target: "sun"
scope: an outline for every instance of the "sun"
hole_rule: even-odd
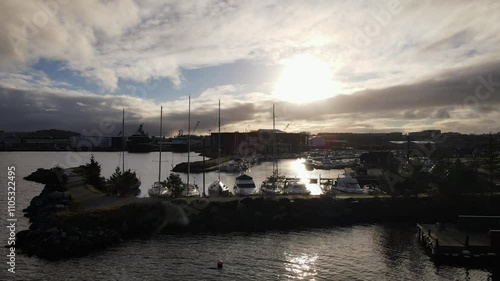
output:
[[[329,65],[313,56],[307,55],[301,55],[287,60],[284,64],[285,66],[283,71],[274,86],[273,96],[278,99],[284,100],[296,103],[305,103],[328,98],[334,96],[338,93],[339,89],[338,83],[332,80],[332,73]]]

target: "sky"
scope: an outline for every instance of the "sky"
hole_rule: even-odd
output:
[[[28,131],[44,129],[63,129],[90,135],[117,135],[121,130],[122,110],[125,110],[126,133],[131,134],[142,122],[149,135],[159,135],[160,107],[163,107],[163,129],[166,135],[175,135],[179,130],[188,131],[188,113],[190,107],[191,129],[195,134],[206,134],[217,129],[220,99],[221,130],[242,132],[272,127],[273,103],[275,107],[276,128],[290,132],[407,132],[436,128],[445,132],[484,133],[500,131],[500,4],[497,0],[462,1],[368,0],[338,1],[334,0],[288,1],[270,0],[249,1],[217,0],[177,1],[132,0],[84,1],[56,0],[27,1],[0,0],[0,131]]]

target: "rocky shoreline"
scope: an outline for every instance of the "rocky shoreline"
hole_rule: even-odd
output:
[[[173,199],[113,197],[90,193],[75,174],[71,174],[71,170],[64,170],[67,180],[57,184],[47,184],[39,196],[34,197],[29,207],[24,210],[31,223],[29,230],[18,232],[16,245],[29,256],[33,255],[47,259],[57,259],[82,256],[133,237],[162,233],[208,232],[259,231],[275,229],[291,229],[309,227],[324,227],[357,223],[379,223],[395,221],[420,222],[453,221],[458,214],[500,214],[500,196],[469,197],[462,200],[447,201],[436,197],[359,198],[337,199],[330,196],[305,198],[266,198],[262,197],[244,198],[233,197],[221,198],[185,198]]]

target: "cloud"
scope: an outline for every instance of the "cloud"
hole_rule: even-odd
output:
[[[486,131],[499,127],[495,120],[499,120],[498,102],[500,36],[494,23],[500,21],[500,2],[494,0],[477,2],[463,1],[387,1],[288,1],[285,5],[280,1],[133,1],[73,1],[59,0],[25,1],[8,0],[0,2],[0,95],[1,99],[0,130],[43,129],[49,127],[80,130],[99,127],[106,118],[121,119],[121,109],[126,107],[128,132],[143,121],[152,132],[157,131],[160,101],[165,108],[166,126],[173,130],[187,130],[187,97],[158,101],[135,96],[132,87],[118,92],[120,82],[129,80],[140,86],[155,78],[168,78],[178,90],[191,81],[183,74],[187,70],[221,65],[241,60],[270,65],[277,65],[298,54],[310,54],[330,65],[334,80],[342,84],[343,92],[329,99],[304,105],[275,100],[270,93],[271,85],[227,85],[217,80],[198,92],[192,93],[192,121],[200,121],[199,132],[206,132],[216,127],[218,99],[222,101],[222,116],[225,129],[243,131],[248,129],[271,128],[271,104],[276,103],[277,122],[284,128],[289,123],[288,131],[322,131],[411,130],[428,127],[467,132]],[[41,60],[60,63],[62,71],[77,75],[100,88],[99,93],[91,93],[83,83],[75,85],[49,79],[47,73],[31,68]]]
[[[490,56],[499,52],[500,40],[494,22],[499,19],[500,4],[495,0],[478,2],[460,1],[441,1],[439,5],[408,0],[381,2],[351,1],[288,1],[285,5],[278,1],[135,1],[131,0],[113,1],[68,1],[62,0],[24,1],[8,0],[1,3],[0,24],[4,29],[0,34],[0,59],[4,70],[25,70],[42,58],[59,61],[67,68],[96,83],[106,92],[114,92],[120,79],[142,82],[152,78],[168,77],[179,88],[185,81],[181,70],[224,64],[244,59],[261,60],[272,64],[300,53],[309,53],[317,56],[331,64],[335,75],[350,90],[412,82],[417,77],[442,71],[443,64],[452,67],[489,60]],[[367,43],[359,46],[355,39],[361,36],[367,38]]]
[[[431,79],[419,81],[415,83],[376,89],[368,89],[348,95],[340,95],[329,99],[308,104],[297,104],[273,99],[270,94],[249,91],[245,85],[225,85],[207,89],[191,100],[191,114],[192,128],[200,120],[197,133],[202,134],[217,128],[218,108],[218,100],[221,100],[222,128],[226,131],[236,131],[255,130],[261,128],[272,128],[272,105],[276,104],[276,119],[278,127],[290,124],[288,131],[326,132],[331,131],[402,131],[434,128],[446,131],[475,132],[488,132],[499,127],[500,113],[498,109],[500,104],[500,61],[491,63],[445,71]],[[6,87],[0,87],[0,98],[4,101],[0,113],[0,129],[9,130],[29,130],[51,128],[75,130],[87,130],[99,128],[102,122],[112,120],[119,128],[122,108],[126,108],[127,132],[134,131],[140,123],[144,123],[147,130],[152,134],[158,134],[159,105],[163,106],[165,130],[169,131],[188,130],[188,97],[183,97],[169,102],[157,103],[143,98],[124,95],[98,95],[83,91],[52,88],[15,89]],[[490,86],[493,92],[485,92]],[[466,102],[470,99],[477,102]]]

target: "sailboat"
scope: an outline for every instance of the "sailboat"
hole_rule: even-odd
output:
[[[123,196],[131,196],[129,195],[137,196],[141,192],[139,188],[141,184],[140,180],[135,173],[130,170],[125,170],[125,140],[124,117],[124,108],[122,114],[122,129],[121,133],[122,137],[122,149],[121,156],[122,166],[120,171],[119,163],[115,170],[115,171],[107,181],[106,181],[110,188],[112,193]]]
[[[159,145],[159,166],[158,177],[158,181],[154,182],[152,186],[148,191],[149,197],[169,197],[171,196],[171,192],[167,187],[166,181],[161,181],[161,166],[162,144],[162,108],[161,106],[160,121],[160,133],[159,140],[160,138]]]
[[[221,182],[220,177],[221,165],[220,161],[221,157],[221,137],[220,139],[221,134],[220,129],[221,125],[220,118],[220,99],[219,101],[219,111],[218,132],[218,179],[213,182],[208,188],[208,195],[211,196],[219,196],[223,195],[225,196],[229,195],[229,189],[225,184]]]
[[[199,197],[200,195],[198,188],[196,185],[191,185],[190,182],[190,156],[191,148],[190,150],[191,143],[190,118],[191,99],[189,95],[188,119],[188,156],[187,154],[188,160],[188,161],[187,183],[183,185],[182,196],[192,197],[197,196],[195,197]]]
[[[278,165],[276,161],[276,154],[275,121],[275,106],[273,103],[273,161],[273,174],[264,180],[261,186],[261,190],[264,195],[274,195],[283,193],[284,183],[284,177],[279,177],[279,172]]]

